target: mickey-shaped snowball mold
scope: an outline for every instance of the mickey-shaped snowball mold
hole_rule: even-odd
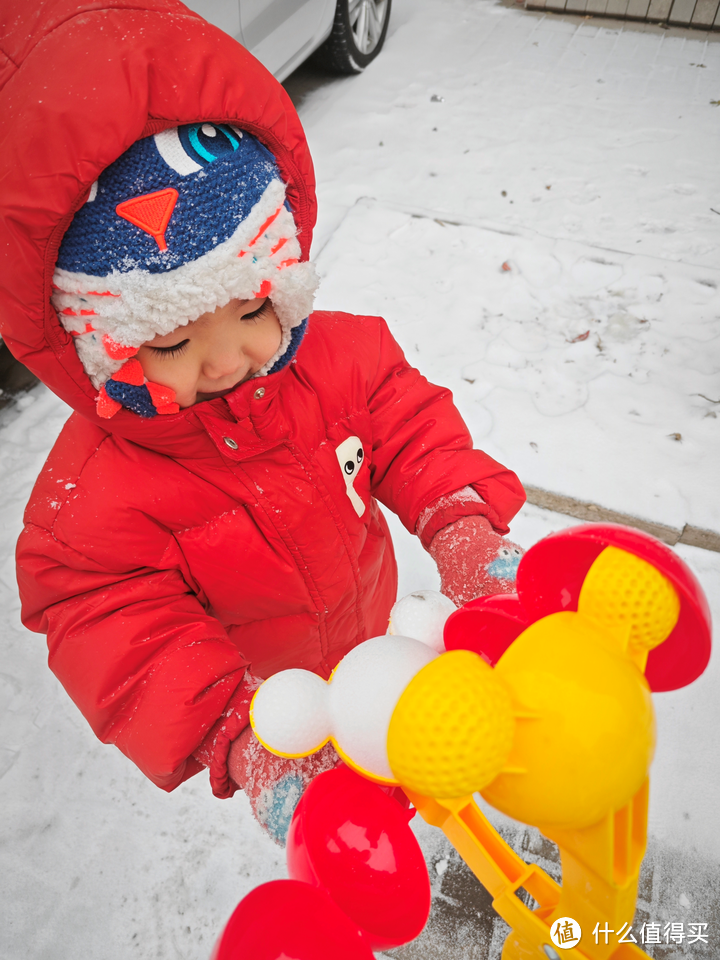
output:
[[[460,798],[479,790],[500,811],[546,830],[583,828],[627,804],[646,779],[654,748],[654,716],[649,687],[642,670],[664,642],[698,647],[697,662],[708,653],[709,621],[702,591],[685,565],[654,539],[617,527],[595,525],[584,542],[582,530],[550,544],[559,557],[564,545],[573,559],[563,586],[556,569],[534,562],[548,555],[548,539],[526,553],[518,574],[519,597],[481,598],[450,614],[443,632],[448,652],[439,652],[416,639],[392,635],[365,641],[342,660],[328,683],[301,670],[275,675],[257,691],[251,720],[259,738],[271,751],[289,756],[305,755],[331,739],[348,765],[378,781],[401,784],[417,794],[445,799]],[[417,612],[420,607],[439,617],[438,607],[417,597],[391,614],[392,630],[408,627],[408,609],[426,640],[434,636]],[[499,629],[502,643],[492,635]]]
[[[494,672],[508,685],[518,721],[507,763],[508,769],[481,790],[486,800],[504,813],[544,829],[585,827],[599,821],[607,812],[622,808],[641,787],[651,764],[655,742],[655,720],[650,690],[642,672],[649,650],[663,643],[674,627],[679,613],[679,597],[670,582],[647,561],[609,545],[595,560],[583,581],[577,610],[553,613],[528,626],[498,660]]]

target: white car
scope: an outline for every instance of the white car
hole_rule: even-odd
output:
[[[391,8],[391,0],[185,0],[188,7],[238,40],[281,81],[314,53],[315,59],[335,73],[360,73],[379,53],[385,39]]]

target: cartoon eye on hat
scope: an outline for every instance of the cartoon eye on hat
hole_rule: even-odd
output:
[[[226,124],[197,123],[168,129],[154,135],[155,144],[160,155],[171,168],[182,176],[195,173],[214,161],[233,154],[238,148],[243,135],[241,130]]]
[[[348,438],[337,447],[335,452],[345,481],[347,494],[358,516],[362,516],[366,508],[365,504],[354,488],[354,480],[358,473],[364,458],[362,443],[358,437],[353,436]]]

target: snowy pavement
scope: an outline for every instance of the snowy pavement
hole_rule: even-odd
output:
[[[386,50],[364,76],[317,82],[310,71],[291,79],[316,163],[320,209],[315,251],[323,278],[318,307],[382,313],[409,355],[431,379],[450,385],[479,445],[518,471],[524,482],[677,527],[687,523],[720,532],[718,503],[720,380],[720,194],[717,177],[720,137],[720,44],[687,36],[665,36],[618,25],[545,17],[483,0],[396,0]],[[12,554],[25,500],[68,410],[41,386],[0,415],[0,618],[0,801],[2,805],[0,892],[5,908],[0,953],[7,960],[128,960],[207,960],[215,937],[238,900],[259,882],[285,875],[283,855],[256,827],[243,798],[214,801],[202,775],[168,796],[149,784],[118,752],[99,744],[46,667],[44,641],[20,626]],[[656,958],[720,956],[720,774],[716,659],[692,688],[658,696],[658,751],[653,770],[649,854],[641,890],[640,913],[651,920],[715,922],[710,948],[656,947]],[[432,920],[420,943],[395,952],[405,960],[497,958],[502,936],[477,888],[435,830],[419,825],[437,892]],[[438,584],[431,560],[393,520],[404,592]],[[706,588],[716,621],[720,618],[720,554],[678,545]],[[527,506],[513,525],[513,538],[526,545],[574,520]],[[553,870],[552,854],[531,831],[515,833],[526,854]]]
[[[516,470],[527,483],[675,527],[688,523],[720,531],[720,505],[713,480],[720,470],[720,426],[713,401],[720,393],[720,269],[691,266],[645,255],[620,253],[568,240],[552,240],[518,228],[461,226],[392,209],[375,201],[361,200],[349,211],[321,253],[318,263],[323,280],[318,298],[320,307],[346,304],[353,312],[385,315],[410,357],[431,380],[451,386],[478,445]]]

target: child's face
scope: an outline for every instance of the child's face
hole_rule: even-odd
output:
[[[148,380],[173,389],[180,408],[224,395],[258,371],[278,350],[281,340],[281,328],[269,298],[249,300],[235,300],[166,335],[145,342],[139,349],[137,357]]]

